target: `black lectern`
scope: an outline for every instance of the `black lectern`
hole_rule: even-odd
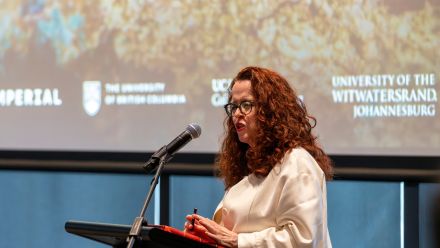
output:
[[[167,145],[164,146],[154,153],[143,167],[149,172],[157,170],[151,182],[149,191],[145,200],[139,216],[135,218],[132,226],[110,224],[70,221],[66,222],[65,228],[67,232],[72,233],[98,241],[118,248],[123,247],[131,248],[136,247],[149,247],[166,248],[170,247],[185,248],[198,247],[202,248],[217,247],[216,242],[208,237],[204,238],[199,237],[187,232],[183,232],[171,227],[162,225],[156,226],[148,225],[145,216],[146,211],[162,171],[166,162],[170,160],[177,151],[192,139],[200,136],[201,132],[200,126],[196,124],[189,124],[187,129]]]
[[[74,221],[69,221],[64,225],[67,232],[91,239],[111,246],[115,248],[127,247],[127,237],[130,231],[131,227],[130,225],[125,225],[101,223]],[[141,240],[135,243],[135,247],[162,248],[211,248],[216,246],[197,241],[177,234],[165,231],[161,226],[149,225],[151,226],[143,226],[141,230]]]

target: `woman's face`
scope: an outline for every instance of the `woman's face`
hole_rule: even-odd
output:
[[[250,112],[246,114],[242,113],[239,108],[235,110],[232,114],[232,119],[237,133],[240,141],[247,144],[252,147],[253,147],[255,143],[256,125],[256,111],[255,106],[252,106]],[[242,81],[235,81],[231,93],[231,103],[238,105],[246,101],[254,102],[254,97],[252,94],[251,82],[248,80],[244,80]]]

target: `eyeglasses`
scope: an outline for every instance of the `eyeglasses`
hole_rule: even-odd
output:
[[[243,101],[238,104],[233,103],[229,103],[225,105],[224,106],[226,112],[229,117],[233,117],[232,116],[238,108],[242,114],[246,115],[249,114],[252,110],[253,105],[254,107],[254,103],[251,101]]]

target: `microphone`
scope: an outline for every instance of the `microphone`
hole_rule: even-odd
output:
[[[143,167],[147,172],[151,172],[153,170],[157,167],[158,163],[164,156],[168,156],[167,161],[180,149],[193,139],[198,138],[201,134],[201,128],[198,124],[192,123],[187,126],[186,129],[167,145],[164,146],[154,153],[149,160],[145,163]]]

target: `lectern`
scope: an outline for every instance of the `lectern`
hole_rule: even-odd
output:
[[[135,219],[132,226],[73,221],[68,221],[65,226],[66,231],[72,233],[98,241],[118,248],[123,247],[131,248],[136,247],[153,247],[164,248],[173,247],[180,248],[201,247],[199,248],[217,247],[214,241],[208,237],[204,239],[168,226],[160,225],[153,226],[147,224],[145,217],[146,211],[162,171],[166,162],[170,160],[177,151],[192,139],[200,136],[201,132],[200,126],[196,124],[189,124],[187,129],[172,141],[155,152],[143,167],[149,173],[156,170],[153,180],[151,181],[150,188],[139,215]]]
[[[158,225],[149,225],[147,226],[143,226],[141,232],[141,240],[139,240],[135,243],[135,247],[162,248],[207,248],[218,247],[215,245],[207,243],[209,242],[190,234],[186,234],[171,227]],[[100,242],[111,246],[115,248],[127,247],[127,239],[131,226],[127,225],[112,224],[91,222],[75,221],[66,221],[65,228],[67,232],[74,234]]]

